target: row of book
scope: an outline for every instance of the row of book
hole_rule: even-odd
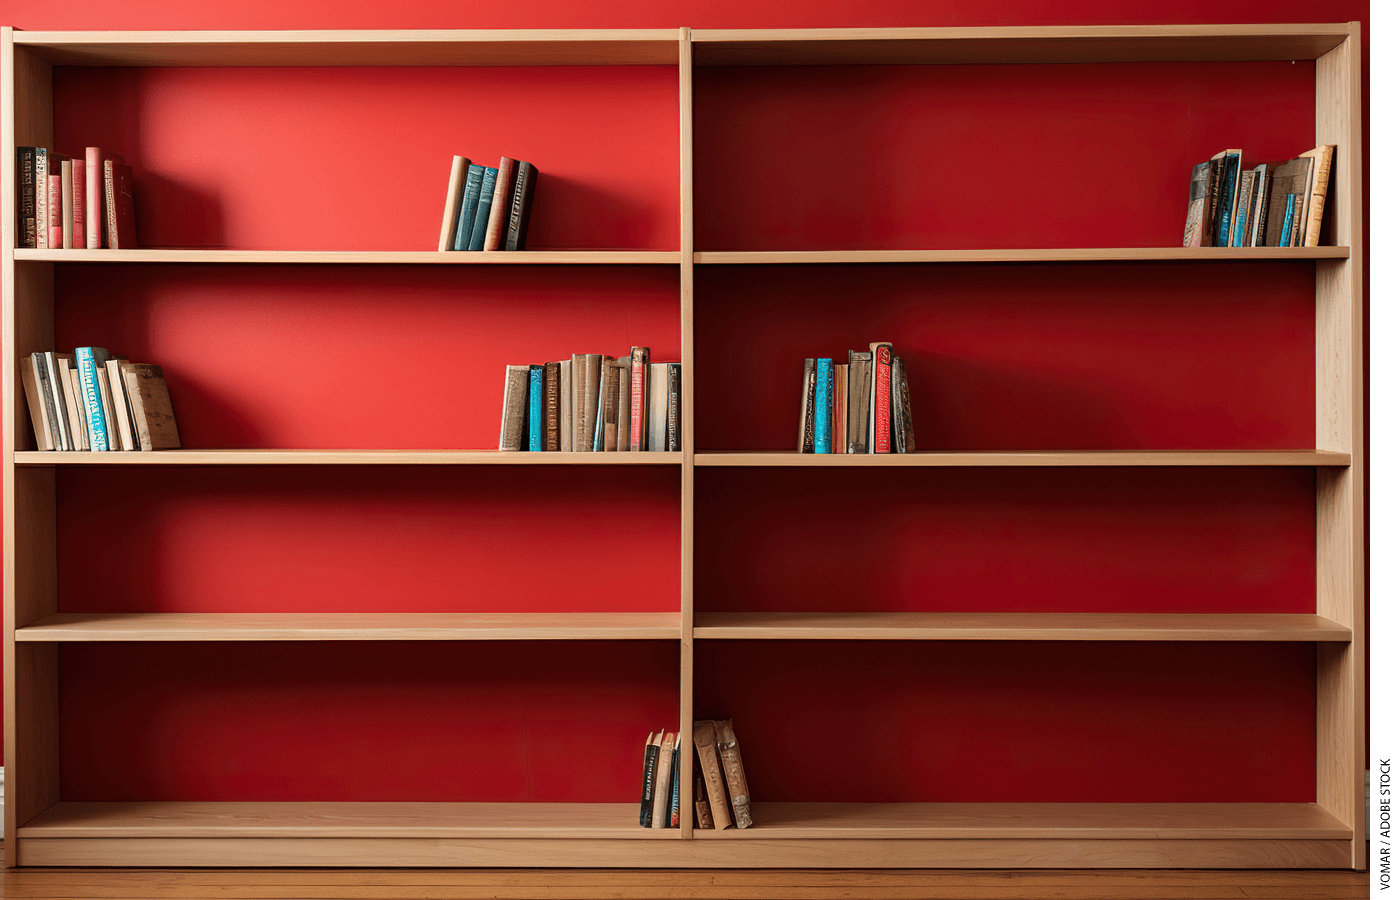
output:
[[[749,791],[740,753],[731,720],[701,720],[694,722],[692,738],[698,757],[698,772],[695,787],[696,827],[722,830],[730,827],[749,828],[753,823]],[[643,828],[680,828],[680,757],[683,750],[678,732],[656,732],[648,735],[644,747],[643,781],[639,822]]]
[[[848,363],[837,365],[832,358],[807,358],[804,363],[798,449],[802,453],[909,453],[916,449],[906,368],[902,359],[893,355],[893,346],[886,342],[870,343],[870,352],[848,351]]]
[[[69,157],[43,147],[18,147],[17,151],[16,196],[17,247],[34,249],[127,249],[135,247],[135,218],[132,173],[122,156],[105,152],[100,147],[87,147],[83,157]]]
[[[164,374],[158,365],[131,363],[99,347],[78,347],[73,354],[50,351],[34,352],[20,362],[21,379],[37,443],[40,450],[90,451],[179,449],[179,435]]]
[[[453,156],[438,251],[522,250],[525,246],[538,169],[530,163],[502,157],[497,168],[474,165],[467,157]]]
[[[1183,247],[1318,247],[1336,145],[1323,145],[1285,162],[1260,163],[1252,167],[1244,164],[1241,149],[1226,149],[1192,169]]]
[[[499,450],[549,452],[679,451],[681,447],[680,397],[681,391],[681,364],[674,362],[651,363],[649,348],[632,346],[630,355],[618,358],[603,354],[576,354],[567,360],[536,365],[508,365],[506,369]]]

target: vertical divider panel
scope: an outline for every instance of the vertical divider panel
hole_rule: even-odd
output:
[[[1317,612],[1352,629],[1351,643],[1319,644],[1317,654],[1317,803],[1353,829],[1352,868],[1360,869],[1366,866],[1362,747],[1364,743],[1364,466],[1363,399],[1361,129],[1359,23],[1352,22],[1347,40],[1316,61],[1316,142],[1335,144],[1335,192],[1331,200],[1336,244],[1351,247],[1349,259],[1318,261],[1316,283],[1316,447],[1352,453],[1350,467],[1317,470]]]
[[[693,755],[690,751],[693,714],[694,680],[693,597],[695,464],[694,406],[695,384],[694,323],[694,208],[693,185],[693,78],[691,29],[682,26],[679,37],[680,248],[681,252],[680,285],[682,352],[682,411],[681,514],[682,518],[681,579],[681,685],[679,736],[681,751],[680,827],[682,840],[691,838],[693,827]]]

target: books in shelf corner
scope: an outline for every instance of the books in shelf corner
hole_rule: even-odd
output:
[[[733,825],[742,830],[753,826],[753,819],[749,788],[732,720],[697,720],[693,727],[693,739],[699,760],[701,777],[697,787],[697,813],[701,828],[706,827],[706,812],[716,829],[723,830]],[[700,812],[703,786],[704,812]]]
[[[1313,247],[1320,246],[1336,145],[1322,145],[1284,162],[1245,163],[1241,149],[1224,150],[1192,169],[1183,246],[1258,247]]]
[[[20,365],[23,394],[39,449],[69,451],[173,450],[182,446],[165,376],[159,365],[133,364],[99,347],[81,347],[73,354],[41,351],[30,354]]]

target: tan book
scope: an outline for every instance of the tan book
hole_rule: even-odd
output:
[[[176,449],[181,446],[176,421],[167,386],[160,366],[148,364],[123,364],[121,368],[125,388],[137,428],[137,440],[142,451]]]
[[[468,167],[471,161],[464,157],[454,155],[451,163],[447,193],[438,247],[439,252],[453,249],[455,230],[459,217]]]
[[[121,451],[122,447],[108,371],[103,365],[96,368],[99,398],[102,406],[108,451]]]
[[[599,385],[603,357],[599,354],[575,354],[573,358],[574,401],[573,408],[575,420],[573,447],[575,452],[591,452],[594,448],[594,435],[598,409]]]
[[[832,445],[830,450],[834,454],[842,454],[846,453],[847,435],[847,416],[849,364],[833,365]]]
[[[65,389],[71,430],[77,451],[91,451],[86,407],[83,402],[81,386],[77,371],[70,355],[64,354],[58,357],[60,376]]]
[[[134,427],[130,417],[129,405],[126,398],[124,386],[119,367],[130,362],[124,359],[110,359],[104,364],[107,374],[107,382],[110,386],[112,403],[120,444],[113,444],[124,451],[132,451],[137,449]]]
[[[600,360],[600,368],[597,405],[595,410],[596,420],[591,438],[593,450],[597,452],[616,451],[616,375],[616,359],[604,354]],[[609,447],[609,436],[610,432],[612,441]]]
[[[31,355],[21,360],[20,369],[21,379],[38,449],[44,451],[53,451],[55,447],[48,420],[48,406],[41,395],[35,368],[35,357]]]
[[[62,219],[62,246],[65,250],[74,248],[74,215],[73,171],[71,159],[64,159],[61,163],[61,197]]]
[[[617,444],[616,449],[619,453],[631,451],[630,415],[632,367],[630,357],[625,357],[617,360],[617,377],[618,383],[616,407],[617,407],[616,420]]]
[[[749,791],[735,734],[732,727],[732,720],[726,719],[715,723],[720,762],[724,773],[734,815],[735,825],[741,829],[751,827],[753,823]]]
[[[518,451],[522,449],[521,444],[524,431],[528,386],[529,365],[507,365],[505,379],[501,425],[498,451]]]
[[[697,823],[696,827],[703,829],[713,829],[715,826],[708,802],[705,795],[705,785],[703,776],[697,776],[695,783],[695,799]]]
[[[815,359],[807,358],[804,362],[799,422],[799,434],[797,447],[798,453],[810,453],[814,451],[814,413]]]
[[[708,720],[701,720],[694,723],[693,738],[700,761],[701,770],[707,790],[711,815],[717,830],[723,830],[731,826],[728,801],[725,791],[725,780],[719,760],[715,722]]]
[[[668,371],[667,363],[650,363],[647,384],[648,393],[647,408],[646,445],[647,450],[653,452],[665,452],[667,443]]]
[[[484,250],[491,251],[502,249],[508,223],[508,218],[512,203],[512,198],[518,161],[507,157],[502,157],[499,164],[485,232]]]
[[[661,744],[657,761],[651,828],[664,828],[669,826],[669,803],[671,796],[670,774],[671,770],[671,759],[674,752],[677,736],[673,733],[666,733]]]
[[[574,447],[573,385],[572,378],[573,365],[572,359],[559,361],[559,451],[564,452],[572,452]]]
[[[1315,161],[1311,179],[1305,224],[1304,247],[1318,247],[1321,234],[1321,228],[1336,145],[1323,145],[1302,154],[1299,158],[1310,157]]]
[[[67,409],[67,395],[60,378],[59,355],[53,351],[45,351],[40,355],[43,364],[38,373],[41,392],[49,402],[49,423],[54,430],[53,435],[57,449],[71,451],[76,449],[74,437],[70,430]]]

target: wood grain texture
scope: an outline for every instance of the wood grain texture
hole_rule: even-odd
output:
[[[911,263],[1068,262],[1180,261],[1184,262],[1265,261],[1350,258],[1351,250],[1346,246],[1321,246],[1308,248],[1188,248],[1178,247],[1144,248],[980,249],[920,250],[746,251],[701,251],[693,254],[696,264],[717,265],[773,264],[888,264]],[[66,251],[41,251],[62,254]]]
[[[681,480],[681,648],[679,741],[682,751],[678,776],[680,780],[680,829],[684,840],[691,838],[694,827],[694,757],[691,731],[694,718],[694,634],[695,456],[694,412],[695,380],[694,286],[695,236],[694,171],[693,48],[690,28],[681,28],[679,51],[680,244],[681,250],[680,282],[682,455]]]
[[[675,465],[682,461],[679,452],[638,453],[551,453],[485,450],[239,450],[175,450],[123,453],[98,453],[71,451],[29,451],[16,454],[16,466],[114,465],[126,466],[259,465]]]
[[[625,612],[615,613],[386,613],[58,613],[17,631],[14,639],[23,642],[154,641],[344,641],[351,640],[402,641],[519,640],[677,640],[680,634],[678,613]]]
[[[420,251],[335,251],[172,249],[140,248],[124,250],[59,249],[55,250],[22,249],[16,251],[16,258],[22,262],[129,263],[324,265],[677,265],[682,261],[680,251],[606,250],[529,250],[497,253]]]
[[[1352,454],[1337,451],[1291,450],[1227,451],[1169,451],[1105,450],[1101,451],[982,452],[922,451],[906,454],[800,454],[793,451],[733,452],[702,451],[695,456],[696,466],[833,466],[837,467],[964,466],[1292,466],[1344,467],[1351,465]],[[24,458],[55,455],[37,452]]]
[[[1349,643],[1351,630],[1321,616],[1280,614],[1009,613],[854,612],[850,613],[709,612],[696,614],[695,635],[699,639],[800,640],[1007,640],[1088,641],[1311,641]]]
[[[675,31],[663,29],[553,30],[376,30],[196,31],[22,32],[16,41],[54,64],[92,66],[440,66],[663,65],[676,63]]]

